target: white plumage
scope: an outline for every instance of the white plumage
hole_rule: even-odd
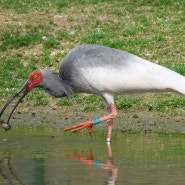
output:
[[[130,59],[130,63],[126,68],[124,64],[117,68],[111,68],[111,66],[102,66],[82,68],[80,71],[81,75],[88,83],[91,88],[96,90],[100,94],[105,92],[109,93],[109,92],[113,95],[148,92],[169,91],[175,92],[184,95],[185,93],[185,77],[175,72],[157,64],[147,61],[138,57],[134,57]]]

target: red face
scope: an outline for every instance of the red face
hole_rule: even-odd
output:
[[[28,79],[27,89],[30,90],[31,90],[35,87],[42,81],[43,81],[43,77],[41,71],[40,70],[36,70],[34,71],[33,71],[30,75]]]

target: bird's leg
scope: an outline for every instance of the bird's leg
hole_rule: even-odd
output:
[[[100,123],[101,122],[106,121],[108,122],[108,126],[107,141],[110,142],[112,134],[112,132],[113,118],[117,115],[117,111],[116,108],[113,103],[110,103],[107,109],[108,113],[108,115],[100,118],[97,118],[93,120],[89,120],[85,122],[80,123],[72,126],[65,129],[65,131],[72,130],[70,131],[75,132],[83,129],[89,127],[90,129],[90,133],[92,133],[92,126]]]
[[[107,120],[108,126],[107,138],[107,142],[110,142],[112,137],[112,131],[113,119],[112,119],[108,121]]]
[[[107,142],[110,142],[112,137],[112,133],[113,119],[117,114],[117,111],[115,106],[113,106],[115,105],[111,103],[108,107],[107,110],[108,114],[109,115],[101,118],[100,117],[101,122],[103,121],[107,121],[108,125],[107,138]]]

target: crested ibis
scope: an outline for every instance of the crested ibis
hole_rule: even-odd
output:
[[[74,93],[88,93],[101,96],[107,109],[108,115],[103,117],[77,124],[64,130],[70,130],[74,132],[82,129],[88,127],[90,128],[90,132],[92,132],[92,126],[104,121],[107,121],[108,125],[107,139],[108,143],[111,140],[113,119],[117,114],[116,108],[114,104],[114,97],[123,94],[165,91],[171,91],[176,93],[185,97],[185,77],[169,69],[154,63],[148,61],[127,52],[103,46],[91,44],[84,44],[76,47],[69,51],[60,66],[59,73],[44,69],[35,70],[30,74],[28,79],[7,102],[2,109],[0,113],[0,117],[11,102],[19,93],[24,92],[13,108],[9,116],[7,123],[2,122],[1,126],[7,130],[10,129],[9,121],[11,116],[19,103],[26,95],[31,90],[37,87],[43,88],[48,93],[55,97],[70,97]]]

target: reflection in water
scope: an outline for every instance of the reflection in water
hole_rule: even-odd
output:
[[[103,152],[103,159],[101,154],[97,156],[97,151],[99,151],[97,143],[89,140],[71,141],[65,141],[61,144],[61,140],[57,141],[57,139],[45,138],[22,137],[18,142],[12,142],[0,143],[0,184],[15,185],[21,185],[25,184],[28,185],[57,184],[64,185],[68,184],[73,185],[73,184],[77,185],[82,183],[89,184],[102,184],[102,182],[109,185],[114,185],[118,176],[118,168],[114,164],[112,149],[110,144],[106,145],[104,141],[102,146],[100,145]],[[96,158],[94,158],[93,154],[93,150],[95,150]],[[84,180],[81,179],[84,178],[84,174],[87,174]],[[82,163],[77,163],[76,161],[80,161]],[[85,166],[81,164],[89,164]],[[105,177],[105,170],[107,175]],[[34,141],[36,138],[37,142]],[[100,157],[101,160],[97,159]]]
[[[185,141],[184,143],[185,135],[171,135],[149,134],[145,135],[141,134],[132,134],[118,133],[117,138],[113,141],[112,145],[107,145],[105,142],[104,137],[98,136],[100,138],[89,139],[89,136],[85,136],[81,135],[77,138],[78,135],[72,135],[67,136],[60,133],[56,136],[56,130],[50,133],[37,135],[32,135],[34,129],[30,135],[24,131],[25,135],[9,133],[5,135],[4,132],[0,134],[0,184],[7,185],[46,185],[84,185],[101,185],[106,184],[110,185],[114,184],[118,185],[127,184],[173,184],[184,185],[185,163]],[[55,135],[55,137],[50,137],[51,135]]]
[[[44,184],[44,159],[40,158],[30,159],[26,159],[28,160],[24,161],[25,165],[26,166],[32,170],[32,173],[29,173],[29,176],[32,175],[31,179],[30,181],[30,177],[26,180],[29,180],[24,182],[26,183],[23,183],[20,177],[17,176],[21,176],[19,170],[17,171],[14,163],[13,160],[11,160],[10,154],[7,153],[4,158],[0,160],[0,184],[17,185],[22,185],[29,184],[40,185]],[[29,162],[32,161],[31,163]]]
[[[11,184],[23,185],[24,184],[17,176],[15,171],[13,170],[12,165],[11,159],[9,154],[8,151],[6,155],[5,153],[5,157],[1,159],[0,160],[0,175],[2,176],[2,180],[0,182],[4,184],[6,183]]]
[[[115,167],[112,152],[112,148],[110,142],[108,145],[107,143],[108,156],[107,163],[103,163],[96,159],[94,159],[92,149],[90,149],[89,155],[82,155],[81,152],[75,152],[71,155],[69,157],[81,162],[82,162],[89,165],[94,165],[103,169],[107,170],[108,182],[107,184],[110,185],[114,185],[118,176],[118,168]]]

